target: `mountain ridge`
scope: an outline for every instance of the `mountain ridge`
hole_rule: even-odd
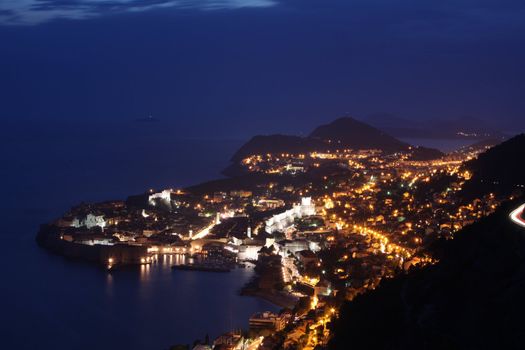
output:
[[[350,117],[341,117],[329,123],[318,126],[307,137],[280,134],[266,135],[256,135],[240,147],[231,158],[232,164],[225,169],[223,173],[230,176],[240,175],[239,163],[246,157],[257,154],[262,155],[269,153],[273,154],[288,153],[308,153],[314,151],[329,151],[339,149],[353,149],[357,150],[368,149],[378,149],[390,153],[413,150],[418,160],[435,159],[444,155],[440,151],[423,147],[414,147],[393,137],[386,133],[370,125]]]

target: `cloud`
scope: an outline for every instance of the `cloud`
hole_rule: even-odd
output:
[[[61,18],[70,19],[85,19],[108,14],[113,14],[131,12],[139,12],[162,8],[206,10],[222,10],[246,8],[257,8],[270,7],[278,4],[273,0],[3,0],[0,4],[0,24],[21,25],[30,25],[37,24]]]

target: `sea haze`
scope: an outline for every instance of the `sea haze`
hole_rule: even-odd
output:
[[[238,296],[237,292],[253,275],[252,269],[238,269],[229,274],[219,274],[170,270],[169,265],[176,261],[162,261],[160,265],[116,271],[110,274],[96,266],[55,256],[37,246],[34,239],[39,224],[52,220],[80,201],[94,201],[123,198],[129,194],[141,192],[150,187],[182,186],[217,177],[230,156],[242,141],[214,140],[184,140],[176,137],[177,129],[162,122],[131,122],[127,123],[42,123],[37,126],[29,126],[23,123],[5,123],[0,132],[3,190],[6,200],[2,201],[2,241],[5,248],[0,256],[5,268],[0,296],[5,320],[2,325],[3,344],[6,349],[30,349],[41,348],[66,349],[164,349],[176,342],[190,343],[208,334],[212,337],[236,327],[246,328],[249,316],[255,311],[276,310],[274,306],[255,298]]]

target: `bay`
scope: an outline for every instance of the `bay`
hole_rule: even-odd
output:
[[[69,260],[49,253],[36,245],[34,238],[40,224],[58,217],[72,205],[85,201],[90,202],[124,198],[128,195],[142,192],[151,187],[157,188],[180,187],[219,177],[231,154],[242,144],[243,140],[182,139],[173,126],[162,123],[114,123],[110,124],[42,123],[35,125],[13,122],[0,131],[3,195],[0,207],[3,225],[0,234],[4,247],[0,259],[3,269],[0,297],[4,317],[1,330],[4,348],[31,349],[39,348],[70,349],[165,349],[176,343],[191,343],[208,335],[212,338],[235,328],[247,328],[249,316],[258,311],[279,309],[257,298],[239,296],[238,291],[253,275],[253,269],[237,269],[227,274],[170,270],[171,261],[162,260],[157,264],[147,267],[118,270],[110,273],[92,264]]]

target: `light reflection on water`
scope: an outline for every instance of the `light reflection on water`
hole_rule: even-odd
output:
[[[3,228],[0,234],[7,248],[0,258],[6,267],[0,295],[3,314],[10,320],[2,325],[2,348],[9,349],[101,350],[108,349],[165,349],[175,343],[189,343],[208,334],[213,337],[234,328],[247,328],[249,318],[254,312],[268,310],[277,311],[276,307],[259,299],[237,295],[239,289],[253,277],[253,269],[237,269],[225,274],[191,271],[173,271],[170,266],[185,261],[183,256],[159,256],[158,261],[141,270],[138,266],[111,269],[54,255],[36,245],[35,236],[39,224],[52,220],[80,201],[92,202],[114,198],[121,198],[149,187],[180,186],[213,178],[225,165],[216,159],[227,159],[239,145],[237,141],[187,141],[158,136],[171,132],[160,123],[145,131],[143,125],[126,125],[113,129],[105,122],[94,143],[92,130],[54,124],[32,129],[21,125],[16,129],[2,129],[2,149],[15,151],[6,152],[5,162],[12,166],[7,175],[3,206]],[[193,151],[206,156],[200,164],[191,163]],[[87,166],[86,158],[101,160],[98,167]],[[127,176],[122,176],[122,163],[131,166]],[[141,143],[135,152],[129,152],[129,146]],[[164,160],[173,157],[173,165]],[[155,143],[160,139],[168,143]]]
[[[201,339],[208,333],[211,338],[235,328],[247,329],[248,319],[253,313],[268,310],[278,312],[279,308],[259,299],[239,295],[239,291],[253,276],[253,268],[236,268],[228,273],[174,270],[170,266],[186,262],[184,255],[159,255],[157,260],[148,265],[124,267],[110,269],[80,261],[64,259],[36,246],[31,229],[33,225],[15,225],[19,231],[12,228],[7,232],[14,232],[6,238],[10,246],[9,257],[5,262],[17,260],[21,262],[6,270],[5,278],[12,282],[4,284],[0,290],[1,299],[8,302],[2,308],[11,321],[4,328],[6,349],[19,349],[50,348],[58,350],[67,349],[165,349],[175,343],[191,343],[196,339]],[[28,327],[34,336],[26,337]],[[27,237],[24,239],[15,239],[11,237]],[[26,221],[14,220],[18,223]]]
[[[149,278],[150,266],[149,264],[142,264],[144,265],[140,265],[140,280],[143,284],[144,283],[148,282]]]
[[[106,278],[106,292],[109,297],[112,297],[113,295],[113,277],[111,273],[107,273]]]
[[[159,255],[156,255],[153,260],[151,264],[142,264],[139,269],[140,273],[140,279],[141,283],[145,283],[149,282],[153,273],[169,276],[168,272],[171,273],[173,265],[180,265],[186,263],[186,256],[179,254],[163,254]]]

